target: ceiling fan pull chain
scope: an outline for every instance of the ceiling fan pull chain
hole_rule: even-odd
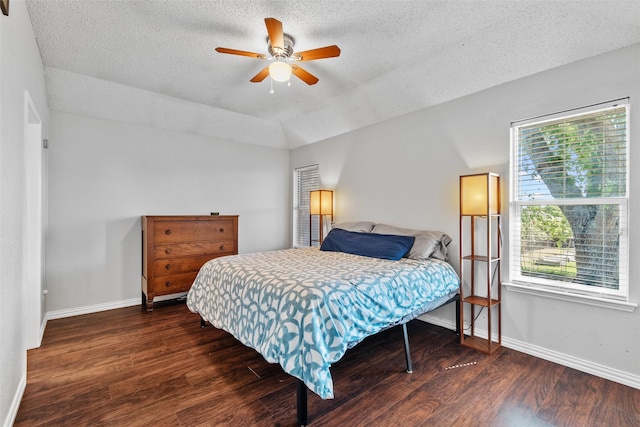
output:
[[[270,79],[270,86],[271,84],[270,92],[268,93],[272,94],[274,93],[273,84],[273,79]]]

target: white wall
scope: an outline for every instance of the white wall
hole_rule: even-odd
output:
[[[512,121],[629,96],[631,100],[631,198],[630,259],[637,259],[640,242],[640,230],[634,226],[638,208],[635,200],[640,199],[640,150],[634,149],[634,141],[640,133],[640,45],[636,45],[505,84],[447,103],[291,151],[290,169],[319,162],[323,187],[336,189],[336,220],[370,220],[415,228],[438,229],[449,233],[455,241],[450,247],[454,266],[458,267],[458,175],[481,171],[499,172],[503,178],[503,206],[508,206],[509,127]],[[640,388],[640,308],[631,313],[512,292],[505,289],[503,293],[503,344],[616,380]],[[631,301],[640,301],[640,266],[632,261],[630,271]],[[453,325],[454,319],[453,308],[445,307],[435,312],[430,319],[444,325]],[[503,279],[508,280],[506,258],[503,264]],[[508,218],[503,232],[508,235]]]
[[[51,110],[49,145],[49,233],[47,245],[47,279],[49,291],[49,311],[58,314],[89,307],[117,305],[140,297],[141,253],[140,215],[177,215],[208,214],[213,211],[239,215],[239,253],[288,247],[288,198],[289,194],[288,151],[210,138],[83,116]]]
[[[26,383],[26,347],[24,325],[23,294],[23,269],[24,211],[24,116],[25,112],[24,91],[28,90],[44,123],[45,134],[48,116],[43,68],[24,0],[11,0],[9,17],[0,15],[0,326],[0,404],[0,425],[11,425]]]

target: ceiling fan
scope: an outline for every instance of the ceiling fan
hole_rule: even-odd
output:
[[[294,62],[308,61],[339,56],[341,51],[338,46],[334,45],[318,48],[300,52],[293,52],[294,40],[290,35],[284,33],[282,27],[282,23],[274,18],[265,18],[265,22],[268,35],[268,51],[269,55],[233,49],[218,47],[215,50],[220,53],[231,54],[269,60],[273,60],[270,65],[266,67],[253,77],[250,81],[255,83],[263,81],[267,76],[271,76],[272,80],[283,82],[289,81],[291,73],[309,85],[317,84],[319,79],[296,64],[291,64]]]

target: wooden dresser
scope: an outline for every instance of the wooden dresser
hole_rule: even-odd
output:
[[[201,266],[212,258],[238,253],[238,215],[211,216],[142,216],[142,304],[148,311],[152,311],[154,298],[158,296],[187,292],[190,288]]]

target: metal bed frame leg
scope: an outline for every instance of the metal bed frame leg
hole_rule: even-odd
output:
[[[407,367],[406,372],[408,373],[412,373],[412,362],[410,354],[410,350],[409,345],[407,328],[406,323],[403,323],[402,326],[404,338],[404,344],[406,361]]]
[[[299,426],[306,426],[308,423],[307,400],[307,388],[303,381],[298,379],[297,382],[297,420]]]

